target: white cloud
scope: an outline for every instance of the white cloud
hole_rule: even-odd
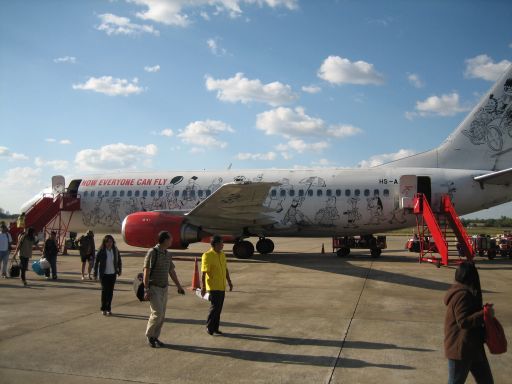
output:
[[[60,140],[59,143],[60,144],[64,145],[68,145],[72,143],[71,142],[69,139],[62,139],[64,140]]]
[[[101,21],[100,25],[95,28],[100,31],[104,31],[108,35],[139,35],[145,33],[153,34],[154,35],[159,36],[159,31],[155,29],[154,30],[154,26],[131,23],[129,18],[114,15],[112,14],[109,13],[105,14],[98,15]]]
[[[46,138],[45,141],[51,143],[53,143],[57,141],[55,138]]]
[[[312,85],[308,86],[302,86],[302,91],[307,93],[314,94],[321,92],[321,87]]]
[[[0,147],[0,159],[6,159],[9,161],[24,161],[29,160],[29,157],[23,154],[10,151],[7,147],[1,146]]]
[[[263,112],[257,115],[256,127],[261,130],[262,130],[268,135],[280,134],[286,136],[308,135],[317,134],[324,128],[324,121],[321,119],[308,116],[302,107],[297,107],[294,109],[280,107],[272,110]]]
[[[492,59],[488,56],[484,54],[465,60],[466,65],[466,69],[464,75],[468,78],[481,78],[488,81],[495,81],[507,70],[511,63],[511,62],[507,60],[503,60],[498,63],[494,63]]]
[[[420,88],[424,87],[425,84],[424,83],[421,79],[418,74],[413,73],[409,73],[407,76],[407,78],[410,84],[416,88]]]
[[[165,129],[161,131],[160,131],[159,135],[167,137],[170,137],[174,135],[174,133],[172,129]]]
[[[371,84],[376,85],[380,85],[384,84],[384,77],[374,69],[373,64],[361,61],[352,62],[348,59],[337,56],[330,56],[325,59],[317,73],[318,77],[331,83],[336,85],[345,84],[351,84],[366,85]]]
[[[65,160],[54,160],[48,161],[43,159],[39,157],[36,157],[34,163],[37,167],[51,167],[55,170],[59,170],[60,171],[65,170],[69,167],[69,162]]]
[[[155,144],[149,144],[145,146],[128,145],[121,143],[105,145],[99,149],[85,149],[78,152],[75,157],[75,164],[79,170],[90,171],[113,170],[132,170],[137,169],[140,163],[149,166],[152,158],[157,154],[158,150]]]
[[[211,52],[211,53],[217,56],[221,56],[226,55],[227,51],[223,48],[219,46],[218,39],[219,38],[211,38],[207,40],[208,49],[209,48]]]
[[[89,90],[94,92],[101,93],[111,96],[126,96],[143,92],[143,88],[138,86],[138,79],[134,78],[131,82],[125,79],[115,78],[108,76],[103,76],[99,78],[91,77],[83,84],[73,84],[72,87],[76,90]]]
[[[338,124],[327,127],[324,121],[320,118],[312,117],[306,114],[304,108],[298,106],[294,109],[281,107],[275,109],[263,112],[257,115],[256,127],[264,132],[268,135],[281,135],[288,138],[299,136],[319,136],[323,135],[340,139],[362,133],[362,129],[349,125]]]
[[[415,151],[408,149],[400,149],[398,152],[385,154],[375,155],[366,160],[361,161],[358,165],[359,167],[364,168],[374,167],[385,163],[403,158],[414,155]]]
[[[178,27],[185,27],[191,23],[189,16],[184,10],[208,6],[214,8],[214,14],[218,14],[226,11],[231,18],[239,17],[243,12],[240,4],[256,4],[260,6],[268,6],[272,8],[283,7],[293,10],[297,8],[297,0],[192,0],[129,0],[138,5],[145,7],[145,10],[136,14],[140,18],[144,20],[148,20]],[[202,18],[208,20],[210,16],[204,11],[198,12]]]
[[[247,103],[252,102],[260,102],[275,106],[290,103],[297,99],[297,95],[293,93],[290,86],[278,82],[274,82],[263,85],[259,79],[251,80],[245,77],[243,73],[237,73],[234,77],[227,79],[214,79],[208,75],[206,79],[206,88],[210,91],[217,91],[217,98],[222,101]]]
[[[262,153],[239,153],[236,155],[236,159],[241,160],[256,160],[271,161],[275,160],[277,156],[276,153],[271,151],[272,152]]]
[[[311,151],[320,152],[329,147],[329,145],[326,141],[322,141],[313,143],[307,143],[301,139],[291,139],[285,144],[280,144],[276,146],[276,149],[281,152],[286,152],[290,150],[293,150],[299,153],[302,153],[306,151]]]
[[[459,102],[459,96],[455,91],[454,93],[438,96],[433,96],[429,97],[423,101],[416,101],[415,112],[406,112],[405,114],[406,118],[411,119],[417,116],[425,117],[430,116],[453,116],[458,113],[468,111],[470,108],[466,106],[461,106]]]
[[[227,132],[233,133],[234,131],[229,125],[223,122],[214,120],[206,120],[204,121],[196,121],[188,124],[186,128],[176,135],[181,138],[184,143],[191,144],[195,146],[203,146],[225,148],[227,143],[219,140],[215,137],[222,133]]]
[[[77,62],[76,57],[70,56],[63,56],[65,57],[60,57],[53,60],[56,63],[65,63],[74,64]]]
[[[26,187],[30,187],[37,186],[41,185],[40,176],[41,178],[41,169],[37,168],[29,167],[15,167],[17,168],[8,169],[5,173],[3,180],[7,186],[12,187],[23,189]],[[31,195],[34,192],[30,192]]]
[[[157,65],[153,66],[146,66],[144,67],[144,71],[151,73],[155,73],[160,71],[160,65]]]
[[[363,130],[357,127],[351,126],[353,125],[333,125],[327,129],[327,134],[334,137],[339,138],[343,138],[353,136],[358,134],[363,133]]]

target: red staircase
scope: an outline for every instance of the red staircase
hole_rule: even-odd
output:
[[[441,206],[439,212],[434,212],[430,206],[424,194],[416,194],[414,198],[414,206],[413,211],[417,218],[417,228],[420,241],[420,262],[424,261],[435,263],[438,267],[441,265],[449,266],[450,261],[449,257],[454,255],[458,257],[457,263],[461,261],[461,255],[465,256],[467,260],[473,260],[474,256],[474,251],[467,234],[454,208],[448,195],[442,195],[441,200]],[[453,235],[457,240],[457,245],[456,249],[450,248],[449,233],[448,229],[451,229]],[[433,254],[438,253],[440,258]],[[432,244],[430,238],[434,240]],[[443,221],[443,225],[439,224]]]
[[[59,248],[62,249],[70,222],[74,212],[80,210],[80,196],[76,194],[64,193],[58,194],[45,194],[25,212],[25,228],[34,227],[36,234],[44,230],[46,239],[52,230],[57,232],[57,240]],[[62,212],[72,212],[66,220],[62,215]]]

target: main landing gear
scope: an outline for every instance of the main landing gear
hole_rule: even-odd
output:
[[[255,250],[254,245],[249,241],[245,240],[241,240],[236,242],[233,246],[233,254],[236,258],[243,259],[247,259],[253,257],[254,251]],[[256,244],[257,251],[261,254],[267,254],[271,253],[274,249],[274,244],[272,240],[265,238],[260,238]]]

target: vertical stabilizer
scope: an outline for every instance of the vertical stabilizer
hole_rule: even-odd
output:
[[[467,116],[457,128],[445,141],[441,146],[433,150],[401,159],[383,166],[420,167],[493,170],[502,170],[512,167],[512,64],[501,78],[495,83],[491,89],[480,101],[477,105]]]

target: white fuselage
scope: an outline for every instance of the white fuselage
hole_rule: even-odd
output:
[[[429,168],[378,168],[367,169],[263,170],[226,171],[222,172],[202,171],[109,174],[89,176],[82,179],[78,192],[81,199],[81,210],[73,214],[69,231],[80,232],[90,229],[99,232],[120,232],[121,224],[126,216],[134,212],[158,210],[187,213],[225,183],[244,180],[254,182],[278,182],[279,186],[271,188],[263,206],[275,223],[256,234],[260,236],[330,236],[370,234],[411,226],[416,218],[402,209],[410,204],[415,193],[422,192],[430,195],[433,208],[439,207],[441,194],[449,194],[458,214],[467,214],[512,200],[509,186],[487,185],[483,188],[472,179],[489,171]]]

